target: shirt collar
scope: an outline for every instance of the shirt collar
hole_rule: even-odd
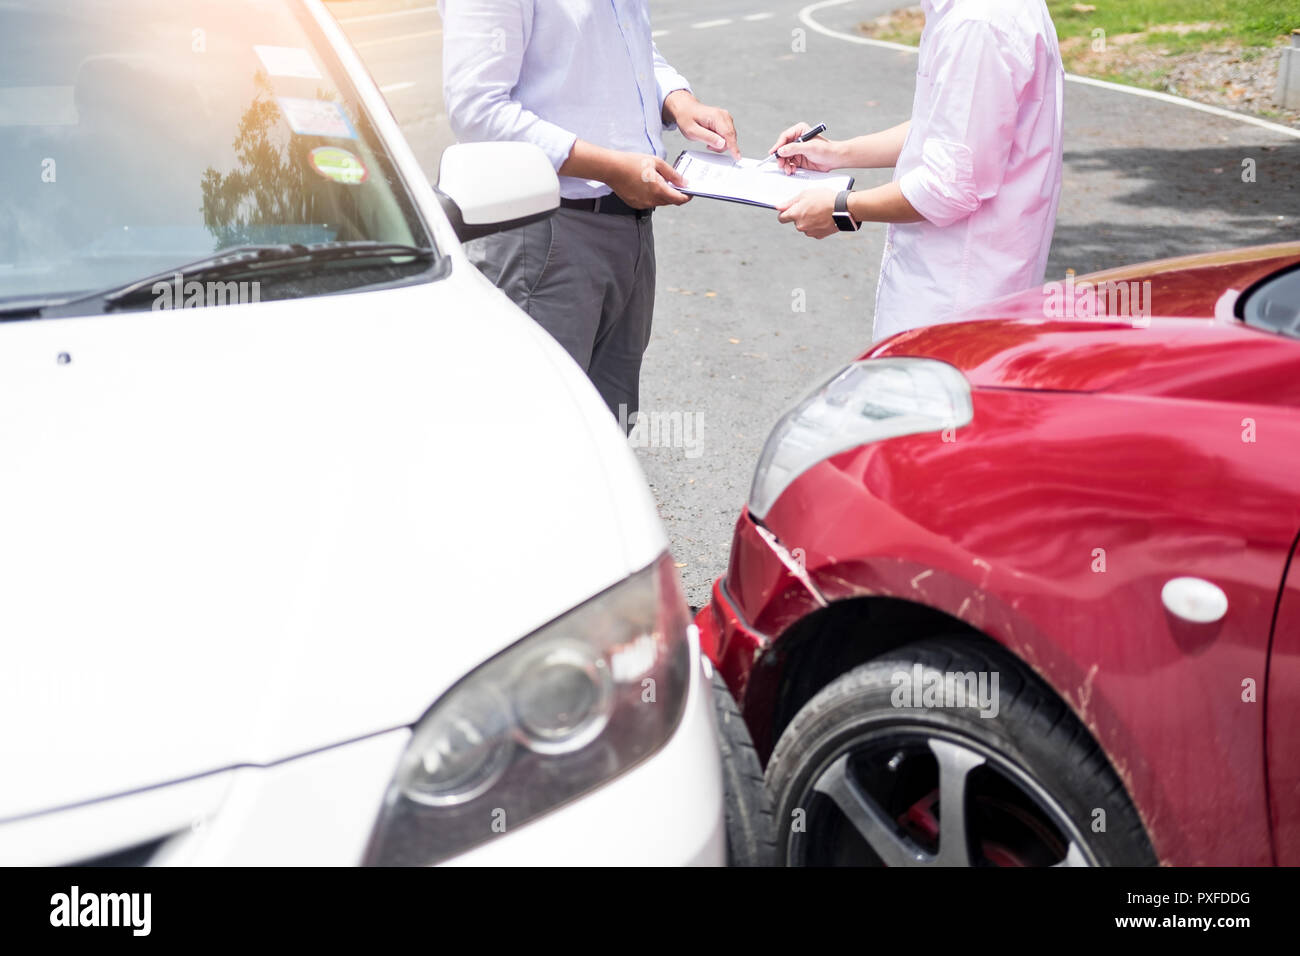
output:
[[[922,0],[922,7],[927,21],[936,20],[946,14],[957,0]]]

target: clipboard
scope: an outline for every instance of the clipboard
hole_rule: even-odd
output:
[[[686,182],[686,187],[675,187],[685,194],[773,209],[809,188],[827,188],[837,192],[852,188],[855,178],[848,174],[799,170],[792,174],[783,173],[775,163],[761,164],[760,160],[744,158],[735,162],[727,155],[685,150],[680,153],[673,165]]]

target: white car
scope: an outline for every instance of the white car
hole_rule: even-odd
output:
[[[19,0],[0,9],[0,627],[0,864],[718,864],[725,860],[722,774],[708,678],[650,495],[618,425],[566,353],[468,264],[458,240],[547,214],[559,203],[556,175],[539,150],[516,144],[455,146],[444,155],[439,192],[428,185],[373,82],[329,13],[315,0],[222,0],[203,19],[173,0]]]

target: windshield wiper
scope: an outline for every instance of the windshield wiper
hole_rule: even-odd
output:
[[[62,300],[52,300],[48,298],[35,298],[31,299],[14,300],[0,303],[0,321],[25,318],[39,318],[44,310],[53,304],[60,304]]]
[[[226,249],[215,254],[119,285],[62,301],[37,306],[34,302],[16,304],[24,313],[34,311],[40,317],[92,314],[97,311],[107,312],[145,292],[152,295],[155,284],[175,281],[178,275],[182,281],[214,280],[236,276],[254,275],[296,265],[348,260],[359,261],[382,258],[401,258],[423,261],[432,260],[436,254],[432,248],[380,241],[350,241],[312,244],[275,244],[245,246]],[[0,307],[1,314],[13,307]]]

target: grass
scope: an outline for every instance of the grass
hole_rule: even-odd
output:
[[[1300,26],[1300,7],[1292,0],[1094,0],[1084,5],[1071,0],[1048,0],[1048,7],[1061,40],[1074,36],[1091,38],[1093,29],[1102,28],[1109,37],[1151,31],[1153,27],[1170,27],[1182,24],[1213,24],[1211,28],[1190,32],[1183,36],[1166,32],[1152,32],[1146,40],[1181,52],[1202,48],[1207,44],[1229,40],[1243,46],[1273,46],[1281,36]],[[1076,9],[1084,6],[1096,7],[1091,11]]]
[[[1293,29],[1300,29],[1300,0],[1046,0],[1059,38],[1063,65],[1068,72],[1155,90],[1170,89],[1200,101],[1261,112],[1266,110],[1280,49]],[[912,5],[860,26],[861,32],[880,39],[917,45],[925,21],[920,8]],[[1214,63],[1250,63],[1245,72],[1215,71]]]
[[[1293,28],[1300,27],[1300,8],[1294,0],[1053,0],[1047,0],[1060,42],[1062,61],[1067,71],[1154,90],[1176,89],[1180,94],[1227,106],[1236,105],[1221,98],[1225,95],[1241,96],[1241,84],[1235,81],[1215,87],[1203,68],[1216,59],[1231,58],[1255,64],[1282,42]],[[1263,106],[1258,95],[1251,104],[1256,111]],[[1269,84],[1260,80],[1258,94]],[[1181,65],[1180,75],[1171,68]]]
[[[1300,28],[1300,6],[1293,0],[1094,0],[1090,3],[1080,3],[1075,0],[1048,0],[1047,4],[1061,41],[1074,37],[1092,42],[1094,29],[1103,29],[1107,37],[1146,34],[1142,41],[1176,53],[1199,50],[1211,44],[1229,42],[1244,47],[1271,47],[1294,29]],[[918,8],[895,12],[880,25],[864,24],[864,32],[881,39],[915,45],[919,41],[923,20]]]
[[[1138,86],[1155,89],[1161,88],[1161,82],[1168,73],[1165,69],[1150,70],[1143,70],[1135,68],[1126,69],[1110,71],[1105,70],[1093,71],[1089,74],[1098,79],[1120,84]]]

